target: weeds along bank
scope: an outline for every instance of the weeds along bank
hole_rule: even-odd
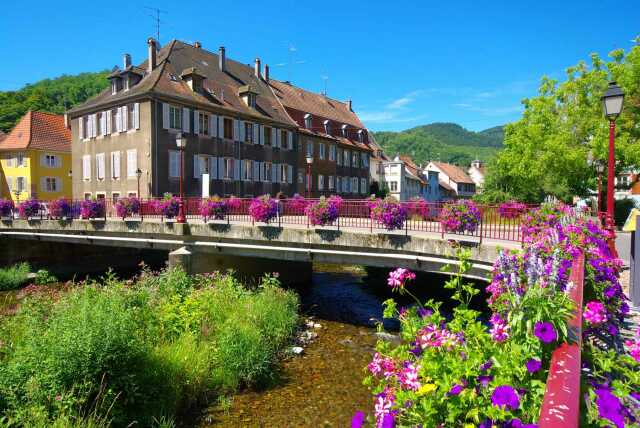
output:
[[[35,292],[25,300],[15,315],[0,319],[0,426],[126,426],[133,422],[138,426],[170,426],[173,418],[204,400],[233,391],[241,386],[261,384],[271,377],[280,352],[295,331],[298,321],[298,300],[295,294],[281,289],[276,279],[266,276],[255,289],[249,290],[228,274],[189,276],[177,269],[156,273],[145,270],[134,280],[122,281],[110,275],[98,282],[80,284],[56,295]]]

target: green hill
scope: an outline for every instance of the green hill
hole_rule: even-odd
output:
[[[37,110],[55,113],[62,113],[67,109],[82,103],[89,98],[95,95],[107,87],[109,82],[106,78],[108,71],[91,73],[83,73],[71,76],[65,75],[52,79],[45,79],[32,84],[28,84],[16,91],[0,91],[0,130],[8,132],[28,110]]]
[[[476,158],[487,161],[503,146],[503,127],[499,126],[478,132],[469,131],[459,125],[452,123],[434,123],[420,126],[399,132],[374,132],[375,139],[383,148],[387,155],[392,156],[398,153],[411,156],[418,163],[423,163],[427,161],[439,159],[443,161],[463,165],[467,165]]]

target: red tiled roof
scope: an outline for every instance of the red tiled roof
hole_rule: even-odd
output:
[[[71,152],[71,133],[69,129],[64,126],[64,116],[48,113],[36,111],[30,111],[22,117],[18,123],[6,137],[0,141],[0,150],[31,149],[59,151]]]
[[[422,177],[422,172],[419,167],[415,163],[411,157],[405,155],[401,155],[399,156],[400,160],[404,162],[405,166],[410,173],[415,176],[424,184],[426,184],[426,182]]]
[[[438,162],[432,161],[432,163],[453,181],[459,183],[463,183],[474,184],[473,180],[468,176],[469,175],[458,166],[442,162]]]

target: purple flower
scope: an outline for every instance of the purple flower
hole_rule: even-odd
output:
[[[413,281],[416,277],[415,273],[412,272],[407,269],[403,268],[398,268],[390,272],[387,281],[388,285],[394,289],[403,289],[407,281]]]
[[[361,428],[364,422],[365,416],[364,412],[363,412],[359,410],[358,409],[352,418],[351,424],[351,428]]]
[[[502,385],[495,388],[491,396],[492,404],[497,407],[515,409],[519,408],[520,401],[517,393],[511,386],[507,385]]]
[[[598,301],[591,301],[586,304],[585,310],[583,315],[585,320],[591,324],[596,325],[604,323],[607,319],[607,315],[606,310],[604,304]]]
[[[419,317],[425,318],[432,315],[433,313],[434,312],[430,309],[428,309],[421,307],[420,306],[417,310],[417,313]]]
[[[531,359],[526,362],[526,367],[529,372],[530,373],[534,373],[540,370],[541,366],[541,361],[537,359]]]
[[[619,398],[612,394],[610,390],[606,388],[599,388],[595,391],[597,396],[596,403],[600,417],[608,420],[615,424],[616,428],[624,428],[625,424],[622,405]]]
[[[539,322],[541,321],[535,323],[534,329],[534,333],[537,338],[541,341],[546,344],[554,342],[557,338],[557,333],[552,323],[548,322]]]
[[[479,385],[486,388],[489,384],[492,380],[493,382],[494,376],[492,375],[480,375],[477,377],[477,381]]]
[[[492,339],[497,342],[503,342],[507,340],[509,336],[509,327],[504,319],[497,313],[494,313],[490,319],[492,326],[490,332]]]
[[[456,384],[452,386],[452,387],[448,392],[447,394],[451,396],[456,396],[460,394],[464,388],[465,387],[461,384]]]
[[[480,366],[480,370],[484,372],[485,371],[489,370],[493,365],[493,361],[491,360],[489,360]]]
[[[383,416],[381,424],[381,428],[394,428],[395,424],[395,418],[393,414],[392,413],[388,413]]]

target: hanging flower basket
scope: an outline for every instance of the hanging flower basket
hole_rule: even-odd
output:
[[[49,216],[53,219],[60,219],[67,218],[71,217],[72,208],[70,202],[65,198],[61,198],[53,200],[49,204]]]
[[[227,201],[217,196],[213,197],[203,201],[201,205],[200,212],[205,222],[209,219],[219,220],[223,220],[228,212],[228,208]]]
[[[372,199],[369,204],[371,218],[381,224],[389,231],[402,229],[407,219],[407,209],[393,197],[389,196],[383,200],[381,199]]]
[[[117,215],[123,219],[140,213],[141,205],[140,200],[136,197],[129,197],[127,198],[121,198],[117,200],[116,205],[116,211]]]
[[[7,218],[12,217],[15,206],[13,201],[9,199],[0,199],[0,217],[5,218]]]
[[[272,220],[277,217],[278,213],[278,201],[268,195],[264,195],[253,199],[249,207],[249,213],[254,221],[268,223]]]
[[[97,219],[103,219],[105,216],[105,204],[103,200],[85,200],[81,202],[80,209],[80,215],[82,219],[90,219],[88,220]]]
[[[451,203],[445,204],[440,214],[440,222],[445,232],[452,233],[473,233],[476,231],[481,220],[481,214],[479,209],[473,201],[469,200],[461,200]]]
[[[509,202],[502,203],[499,207],[499,213],[502,218],[513,219],[518,218],[527,211],[527,205],[523,203],[516,201],[507,201]]]
[[[34,199],[30,199],[19,204],[19,215],[24,218],[28,219],[32,217],[38,216],[42,207],[41,203]]]
[[[321,197],[319,201],[307,205],[304,211],[308,218],[311,225],[320,226],[331,225],[338,219],[340,207],[343,199],[338,196],[332,196],[328,198]]]

